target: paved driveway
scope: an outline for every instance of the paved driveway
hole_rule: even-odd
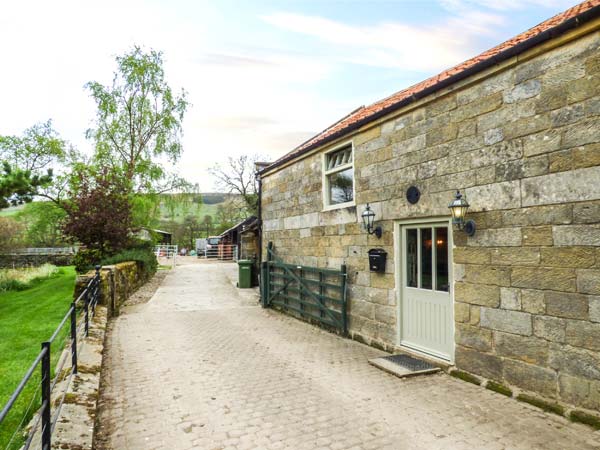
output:
[[[237,266],[221,262],[179,266],[170,273],[149,303],[130,308],[112,323],[108,333],[104,375],[103,410],[99,418],[107,438],[96,444],[98,449],[130,450],[229,449],[447,449],[545,449],[574,450],[600,448],[600,434],[588,428],[443,374],[401,380],[369,365],[366,360],[384,353],[356,342],[341,338],[276,312],[258,308],[254,292],[233,287]]]

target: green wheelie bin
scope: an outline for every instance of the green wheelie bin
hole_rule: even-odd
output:
[[[239,271],[238,288],[252,288],[252,267],[254,262],[251,260],[238,260]]]

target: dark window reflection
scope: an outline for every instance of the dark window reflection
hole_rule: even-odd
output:
[[[353,201],[353,169],[351,168],[346,170],[332,174],[328,176],[329,184],[330,204],[338,204]]]
[[[418,263],[417,248],[418,244],[417,237],[417,229],[407,229],[406,246],[406,265],[407,275],[406,273],[407,285],[409,287],[418,287]]]
[[[448,292],[449,291],[448,268],[448,230],[445,228],[435,228],[436,250],[436,290]]]
[[[422,271],[421,287],[424,289],[432,289],[432,229],[428,228],[424,229],[421,229],[421,273]]]

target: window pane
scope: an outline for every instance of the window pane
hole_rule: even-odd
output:
[[[329,175],[328,176],[330,204],[337,204],[349,202],[353,200],[353,169],[352,168]]]
[[[421,233],[421,270],[422,274],[421,283],[421,288],[426,289],[432,289],[432,229],[428,228],[420,229]]]
[[[418,287],[417,281],[418,277],[418,266],[417,245],[418,247],[417,238],[417,229],[408,229],[406,232],[406,281],[408,287]]]
[[[449,291],[448,268],[448,229],[444,227],[435,229],[436,249],[436,290],[448,292]]]
[[[330,170],[342,165],[348,163],[352,161],[352,148],[350,147],[331,153],[327,155],[327,169]]]
[[[336,167],[342,164],[342,157],[343,157],[342,153],[336,153],[334,157],[334,167]]]
[[[345,164],[352,162],[352,151],[351,149],[347,149],[344,153],[344,155],[342,163]]]

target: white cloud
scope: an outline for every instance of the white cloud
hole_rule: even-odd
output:
[[[445,0],[445,6],[451,13],[445,20],[420,27],[405,21],[388,21],[372,25],[358,26],[322,17],[282,12],[264,15],[252,32],[243,32],[246,22],[256,22],[256,17],[229,17],[218,2],[185,0],[106,0],[102,2],[82,2],[78,0],[24,0],[0,2],[0,56],[4,67],[0,75],[0,134],[17,134],[34,123],[52,118],[58,131],[82,150],[91,152],[91,144],[83,138],[94,117],[95,105],[82,87],[90,79],[109,84],[115,67],[114,58],[136,44],[164,51],[166,79],[173,88],[184,87],[188,92],[191,105],[184,121],[184,154],[178,166],[180,173],[208,190],[213,184],[205,169],[232,156],[247,153],[277,158],[363,103],[376,100],[368,95],[382,96],[371,81],[371,95],[360,88],[343,100],[327,91],[335,80],[360,85],[348,63],[367,67],[375,78],[380,72],[370,71],[385,68],[388,81],[392,72],[398,90],[412,81],[416,70],[434,73],[476,54],[480,36],[490,36],[503,22],[504,9],[519,6],[517,0]],[[309,45],[297,40],[298,36],[314,38],[318,45]],[[524,0],[531,4],[539,0]]]
[[[214,185],[205,169],[231,156],[246,153],[259,153],[274,158],[288,151],[342,112],[324,102],[316,91],[315,84],[330,76],[334,66],[326,61],[318,61],[305,54],[254,48],[245,42],[225,40],[227,29],[208,35],[211,24],[204,5],[193,4],[198,10],[167,2],[140,0],[107,0],[101,3],[91,3],[72,0],[5,2],[0,5],[0,41],[6,43],[0,49],[3,67],[0,77],[0,134],[18,134],[34,123],[52,118],[57,130],[81,150],[91,153],[91,143],[84,138],[84,133],[94,120],[95,105],[83,87],[87,81],[94,80],[110,84],[115,66],[114,58],[136,44],[164,51],[167,81],[174,88],[184,87],[188,92],[191,105],[184,120],[184,155],[176,166],[182,175],[199,184],[207,191]]]
[[[440,4],[448,10],[454,12],[461,10],[471,10],[474,8],[485,8],[502,12],[522,10],[529,7],[534,7],[555,8],[566,9],[574,5],[573,0],[439,0]]]
[[[280,12],[261,17],[265,22],[287,31],[308,35],[332,46],[328,56],[340,62],[348,62],[370,66],[430,72],[451,66],[473,55],[477,36],[494,34],[494,28],[503,24],[504,20],[500,15],[480,12],[468,12],[452,17],[441,23],[425,26],[418,26],[397,22],[384,22],[368,26],[355,26],[322,17]]]

